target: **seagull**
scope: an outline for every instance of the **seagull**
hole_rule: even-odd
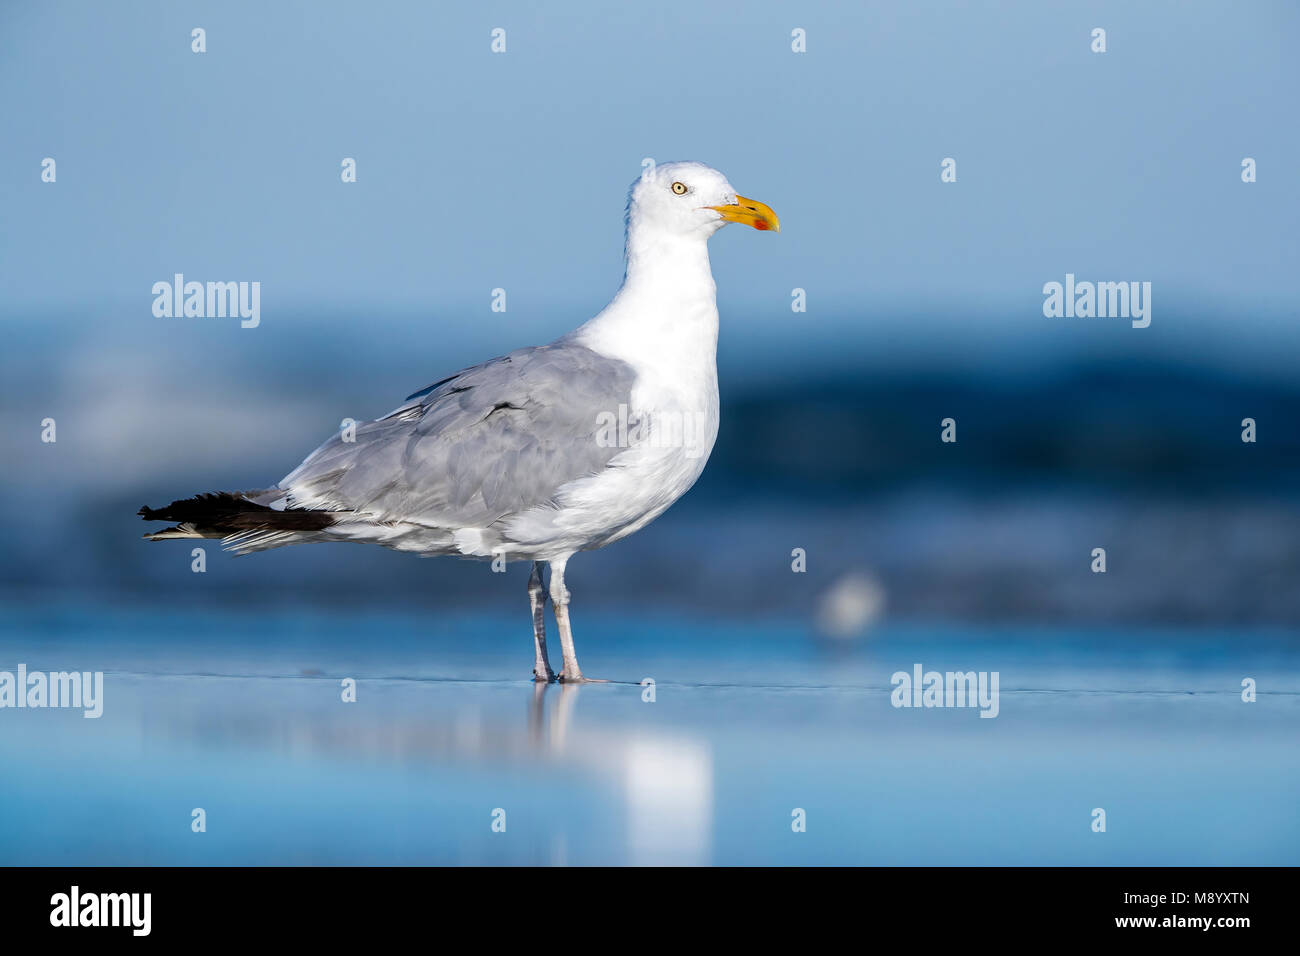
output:
[[[216,538],[237,555],[311,541],[368,542],[421,555],[533,562],[528,587],[534,635],[534,680],[555,682],[546,649],[545,603],[549,594],[562,648],[561,682],[584,682],[574,648],[565,578],[567,563],[576,552],[601,548],[648,525],[693,486],[704,468],[720,427],[716,353],[719,319],[706,241],[729,222],[779,232],[779,219],[769,206],[737,194],[722,173],[700,162],[651,165],[631,186],[626,210],[625,279],[610,303],[592,319],[548,345],[520,349],[446,377],[410,395],[399,407],[377,419],[346,427],[321,445],[272,489],[201,494],[157,509],[140,508],[141,517],[175,524],[144,536],[149,540]],[[549,583],[544,588],[542,564],[549,565]]]

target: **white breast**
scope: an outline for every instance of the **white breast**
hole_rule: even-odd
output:
[[[656,249],[652,268],[630,272],[618,294],[604,311],[567,338],[632,366],[637,374],[627,418],[641,423],[641,428],[628,430],[627,451],[615,457],[601,474],[569,483],[557,496],[558,510],[529,512],[512,519],[507,535],[517,540],[545,541],[548,553],[558,555],[601,546],[636,531],[660,515],[693,485],[704,469],[719,428],[719,398],[716,365],[718,326],[715,291],[703,237]]]

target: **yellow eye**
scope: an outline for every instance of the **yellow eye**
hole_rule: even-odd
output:
[[[678,195],[683,195],[688,191],[688,187],[684,184],[680,182],[674,182],[671,187],[673,192]]]

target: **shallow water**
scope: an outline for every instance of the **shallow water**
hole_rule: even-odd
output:
[[[193,609],[173,616],[103,607],[9,608],[0,627],[0,670],[104,670],[104,714],[96,721],[74,710],[0,710],[0,864],[760,864],[1295,864],[1300,861],[1300,747],[1300,648],[1288,634],[974,629],[889,623],[852,645],[828,646],[800,622],[591,615],[575,620],[584,671],[616,682],[570,687],[533,685],[528,618],[291,611],[238,614]],[[998,716],[984,720],[974,708],[891,707],[891,673],[924,669],[999,672]],[[357,702],[341,702],[340,680],[357,680]],[[1257,702],[1241,701],[1242,679],[1257,681]],[[206,811],[206,833],[191,832],[192,809]],[[1093,808],[1106,809],[1106,833],[1092,832]],[[796,808],[806,815],[806,833],[791,830]],[[653,703],[638,681],[655,680]]]

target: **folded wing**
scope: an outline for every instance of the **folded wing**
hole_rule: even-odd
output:
[[[562,343],[520,350],[460,372],[410,396],[407,402],[383,417],[332,437],[280,482],[288,507],[362,513],[375,522],[397,520],[441,528],[484,527],[507,515],[548,503],[563,484],[602,471],[621,450],[601,426],[629,406],[635,374],[629,365],[575,344]]]

